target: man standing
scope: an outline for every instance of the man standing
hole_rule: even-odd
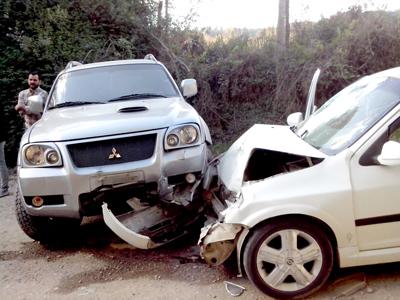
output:
[[[8,186],[8,170],[6,165],[4,148],[6,139],[8,134],[8,130],[5,123],[4,118],[0,118],[0,129],[1,127],[0,134],[0,185],[1,183],[0,190],[0,198],[9,195]]]
[[[28,97],[35,95],[41,96],[43,104],[43,108],[48,95],[47,92],[40,88],[40,77],[38,71],[33,71],[29,73],[28,82],[29,88],[20,92],[18,96],[18,103],[15,107],[15,110],[24,118],[25,122],[25,127],[28,128],[34,124],[38,120],[41,118],[41,115],[35,114],[29,111],[28,102]]]

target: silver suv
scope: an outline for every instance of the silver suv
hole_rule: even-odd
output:
[[[137,234],[144,234],[158,245],[169,241],[186,232],[186,228],[198,218],[204,206],[192,192],[206,169],[211,139],[208,127],[193,107],[183,99],[197,94],[197,85],[195,79],[186,79],[181,82],[181,92],[166,68],[151,55],[141,59],[84,64],[71,62],[57,77],[47,99],[42,119],[32,126],[24,135],[21,142],[18,163],[18,181],[19,189],[16,199],[16,210],[19,223],[24,232],[35,240],[48,241],[60,234],[61,230],[70,231],[74,225],[80,224],[82,217],[99,214],[103,211],[112,212],[118,215],[135,214],[130,222]]]

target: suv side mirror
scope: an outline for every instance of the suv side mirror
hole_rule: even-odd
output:
[[[400,143],[393,141],[388,141],[383,145],[381,153],[377,158],[379,162],[381,165],[390,166],[399,166],[400,164]]]
[[[41,96],[39,95],[28,96],[28,106],[29,112],[34,114],[39,115],[43,112],[43,100]]]
[[[197,94],[197,83],[195,79],[184,79],[181,83],[181,87],[182,93],[185,98],[188,98],[193,96]]]
[[[293,126],[297,125],[301,122],[303,121],[303,116],[302,112],[297,112],[290,114],[287,118],[287,123],[289,126]]]

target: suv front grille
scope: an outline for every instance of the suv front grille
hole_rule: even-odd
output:
[[[79,144],[72,144],[67,146],[72,160],[76,167],[82,168],[87,167],[110,165],[136,161],[147,159],[153,156],[157,134],[149,134],[147,135],[143,135],[124,138],[98,141]]]

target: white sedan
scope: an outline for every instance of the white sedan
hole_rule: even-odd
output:
[[[199,242],[203,256],[208,263],[216,265],[224,262],[232,253],[236,253],[239,268],[261,291],[275,298],[299,298],[309,295],[321,287],[327,280],[334,266],[345,267],[400,261],[400,126],[400,67],[362,78],[337,94],[316,111],[311,114],[317,79],[316,75],[311,86],[308,108],[304,121],[300,113],[289,115],[288,122],[292,126],[255,125],[236,141],[224,155],[214,161],[204,180],[204,188],[212,192],[207,195],[216,212],[214,221],[203,229]]]

